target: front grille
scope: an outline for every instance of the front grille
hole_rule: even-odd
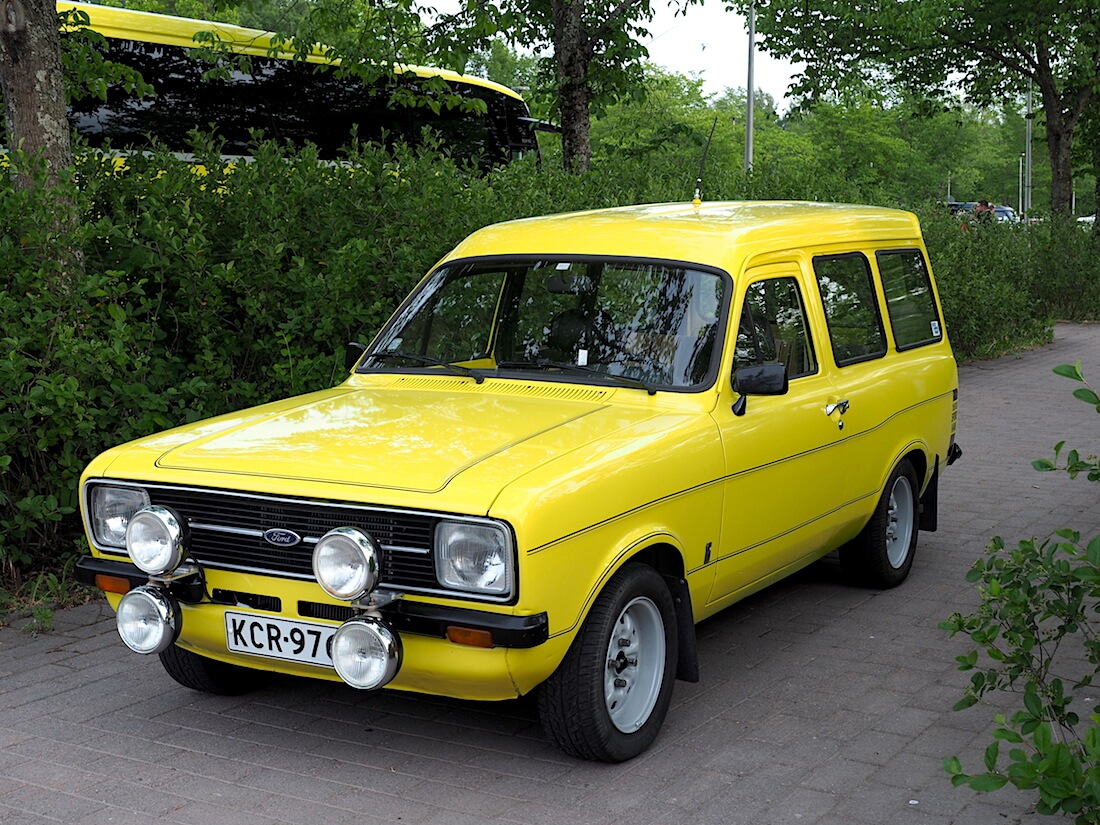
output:
[[[298,615],[304,618],[315,618],[343,622],[352,618],[358,613],[355,609],[341,605],[334,605],[304,601],[298,601]]]
[[[358,528],[370,534],[382,549],[381,582],[383,586],[405,589],[437,589],[431,545],[438,516],[333,503],[231,493],[223,491],[149,486],[145,488],[153,504],[169,507],[188,523],[191,531],[190,554],[201,564],[209,567],[265,573],[313,580],[312,554],[315,543],[329,530],[341,526]],[[303,539],[294,547],[278,547],[263,539],[264,532],[273,529],[291,530]]]

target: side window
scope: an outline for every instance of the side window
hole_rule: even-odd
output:
[[[798,284],[794,278],[782,277],[754,282],[747,288],[736,339],[734,369],[766,363],[783,363],[787,368],[789,379],[815,373],[818,367]]]
[[[813,265],[826,316],[834,359],[838,367],[880,357],[886,353],[886,341],[870,266],[866,257],[858,252],[843,255],[814,257]]]
[[[434,295],[429,311],[421,312],[401,332],[401,336],[390,342],[389,349],[398,349],[450,362],[474,361],[486,357],[490,347],[490,337],[505,276],[500,271],[455,277],[439,292]]]
[[[882,251],[875,254],[887,302],[887,309],[896,346],[898,351],[942,340],[942,329],[929,274],[923,254],[917,249]]]

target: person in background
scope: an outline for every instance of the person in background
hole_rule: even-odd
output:
[[[975,206],[973,210],[977,220],[982,223],[990,223],[994,221],[995,217],[995,208],[986,200],[980,200]]]

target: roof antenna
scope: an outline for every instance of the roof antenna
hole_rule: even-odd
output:
[[[702,182],[706,160],[713,135],[715,129],[718,121],[718,116],[716,115],[706,143],[700,164],[699,172],[697,177],[694,195],[692,205],[697,207],[702,205],[701,194]]]

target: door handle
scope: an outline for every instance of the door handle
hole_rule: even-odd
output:
[[[830,403],[825,406],[825,414],[831,417],[834,412],[839,411],[842,415],[848,412],[850,404],[847,398],[834,403]]]

